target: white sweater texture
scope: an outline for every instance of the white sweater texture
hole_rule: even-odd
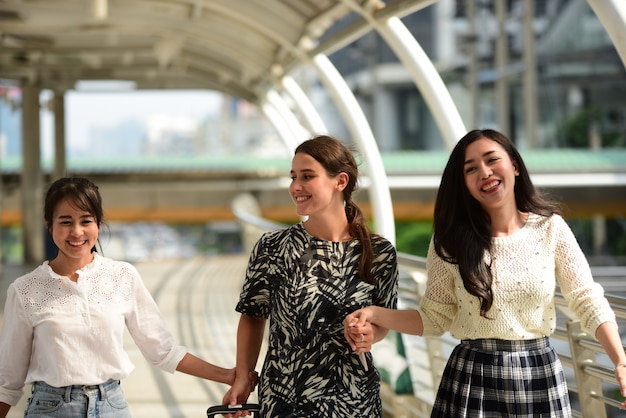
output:
[[[554,299],[555,291],[559,289],[567,301],[569,310],[580,320],[583,330],[593,336],[598,326],[605,322],[616,322],[615,315],[604,295],[603,287],[594,282],[589,265],[573,233],[562,217],[558,215],[546,217],[531,213],[524,227],[512,235],[494,238],[491,253],[485,255],[485,259],[491,266],[493,279],[492,290],[494,297],[493,304],[486,317],[480,316],[480,300],[465,290],[457,265],[445,262],[437,255],[431,242],[427,258],[428,278],[426,292],[420,303],[420,312],[424,325],[424,335],[441,335],[448,330],[453,337],[460,339],[472,339],[489,338],[509,340],[524,340],[549,336],[555,330],[556,314]]]

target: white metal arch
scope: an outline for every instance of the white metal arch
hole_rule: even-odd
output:
[[[588,0],[588,2],[602,23],[610,37],[623,63],[626,65],[626,1],[622,0]]]
[[[293,152],[298,144],[309,136],[310,132],[306,130],[280,94],[275,90],[268,91],[266,96],[269,103],[271,103],[281,116],[284,123],[291,133],[290,138],[287,143],[289,154]]]
[[[451,149],[454,145],[466,132],[465,125],[455,104],[450,95],[448,90],[433,64],[416,40],[398,18],[391,18],[381,25],[377,25],[378,30],[395,52],[410,73],[418,89],[424,98],[436,121],[446,145]]]
[[[287,94],[292,98],[294,104],[298,109],[304,124],[311,133],[327,133],[328,131],[324,122],[319,113],[300,86],[291,76],[286,76],[281,79],[282,86]]]
[[[426,102],[436,121],[443,138],[449,148],[453,147],[456,142],[466,133],[465,126],[454,102],[451,97],[444,83],[430,59],[423,50],[415,38],[401,21],[395,16],[387,17],[383,19],[377,19],[374,13],[376,9],[371,7],[367,8],[362,7],[359,3],[353,0],[342,0],[364,17],[383,38],[396,54],[409,72],[417,87]]]
[[[327,57],[321,53],[314,57],[312,62],[316,69],[320,78],[333,98],[359,147],[365,158],[367,165],[367,171],[370,178],[369,193],[374,215],[375,231],[395,244],[395,226],[391,198],[387,178],[378,147],[368,121],[352,92],[341,75]]]
[[[281,114],[271,102],[267,101],[260,105],[261,109],[267,118],[274,127],[288,150],[294,149],[298,145],[294,139],[293,133],[283,118]]]

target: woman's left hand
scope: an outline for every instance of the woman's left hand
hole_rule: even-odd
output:
[[[250,388],[250,391],[253,392],[258,384],[259,376],[258,372],[254,371],[250,371],[248,376]]]
[[[617,382],[619,385],[622,396],[626,398],[626,364],[621,363],[616,366],[614,371]],[[626,399],[620,404],[620,409],[626,409]]]
[[[250,371],[248,374],[248,380],[250,393],[254,391],[258,383],[259,376],[258,372],[254,371]],[[236,368],[227,369],[226,378],[226,383],[231,386],[235,383],[236,377]]]
[[[358,354],[371,351],[371,348],[374,341],[374,331],[371,323],[367,322],[359,326],[356,322],[348,323],[344,323],[344,334],[353,351],[354,351]]]

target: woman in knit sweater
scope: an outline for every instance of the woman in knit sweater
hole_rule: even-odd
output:
[[[428,278],[426,291],[418,310],[392,310],[379,307],[367,307],[348,315],[344,321],[346,337],[356,352],[369,349],[357,345],[360,327],[367,322],[405,333],[420,335],[441,335],[447,331],[460,341],[448,360],[432,411],[432,417],[570,417],[571,410],[562,366],[548,338],[555,328],[554,291],[558,284],[570,308],[581,321],[583,329],[600,342],[615,365],[615,373],[622,395],[626,397],[626,358],[613,312],[600,285],[594,282],[587,261],[572,232],[558,211],[557,206],[543,197],[534,187],[520,154],[508,138],[495,130],[472,130],[457,143],[444,170],[435,205],[434,231],[427,257]]]

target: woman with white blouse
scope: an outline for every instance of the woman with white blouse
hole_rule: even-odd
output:
[[[144,356],[155,366],[171,373],[177,371],[231,385],[235,378],[235,370],[218,367],[191,354],[175,340],[166,327],[160,311],[137,271],[131,264],[106,258],[96,252],[96,245],[103,220],[102,202],[98,187],[86,178],[63,178],[54,182],[47,192],[44,209],[46,227],[59,253],[55,258],[42,264],[31,272],[15,280],[8,288],[3,325],[0,335],[0,417],[5,417],[11,407],[19,403],[25,384],[32,384],[32,392],[25,414],[30,417],[99,418],[114,418],[131,417],[119,382],[128,376],[134,367],[123,347],[123,337],[126,328]],[[253,388],[256,375],[252,373],[249,377]]]

